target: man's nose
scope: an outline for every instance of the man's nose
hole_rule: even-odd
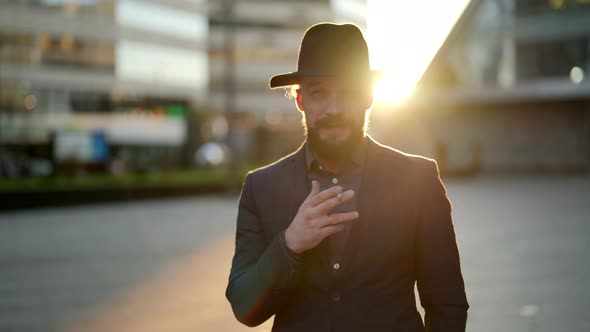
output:
[[[327,113],[333,115],[341,113],[343,110],[342,106],[341,108],[341,103],[338,98],[334,97],[336,96],[331,96],[328,101],[327,109]]]

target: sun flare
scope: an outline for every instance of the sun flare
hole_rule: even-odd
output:
[[[410,96],[414,89],[414,85],[411,78],[405,77],[394,71],[386,71],[381,79],[375,84],[374,91],[375,100],[377,104],[394,105],[400,104]]]
[[[411,95],[418,80],[423,73],[454,24],[470,0],[448,0],[444,1],[426,0],[407,1],[403,0],[368,0],[367,40],[369,44],[372,68],[385,70],[385,76],[375,85],[375,105],[392,106],[398,105]]]

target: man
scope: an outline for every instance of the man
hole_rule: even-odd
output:
[[[361,32],[356,26],[321,23],[307,29],[300,45],[298,71],[273,77],[270,82],[270,88],[300,85],[296,92],[296,105],[305,118],[306,141],[296,152],[270,165],[249,173],[243,186],[238,212],[235,253],[226,294],[239,321],[249,326],[257,326],[275,314],[274,331],[464,331],[468,308],[451,217],[451,209],[434,160],[406,154],[379,144],[365,134],[366,113],[372,105],[372,83],[380,73],[369,70],[368,49]],[[415,282],[426,314],[424,323],[417,311],[414,290]]]

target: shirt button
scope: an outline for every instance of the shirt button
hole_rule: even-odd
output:
[[[333,266],[333,267],[335,270],[339,270],[340,269],[340,265],[337,263],[336,262]]]
[[[337,178],[333,178],[332,181],[332,183],[336,185],[337,183],[338,185],[338,179]]]
[[[333,294],[332,296],[332,300],[335,302],[337,302],[341,300],[341,296],[338,294]]]

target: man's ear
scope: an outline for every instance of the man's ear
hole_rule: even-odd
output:
[[[302,102],[302,95],[300,89],[297,89],[296,92],[296,103],[297,107],[300,112],[304,112],[304,108]]]

